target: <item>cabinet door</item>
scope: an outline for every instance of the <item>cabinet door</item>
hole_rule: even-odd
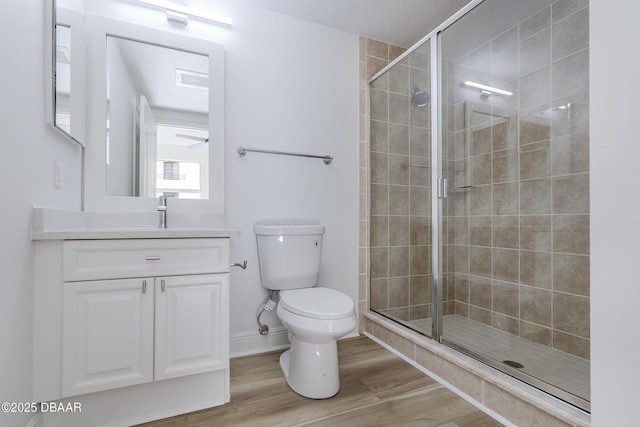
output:
[[[131,279],[64,283],[63,288],[63,342],[62,391],[64,397],[148,382],[153,380],[153,336],[154,282],[152,278]]]
[[[156,278],[155,380],[158,380],[228,368],[229,327],[228,322],[228,292],[229,274],[213,274]]]

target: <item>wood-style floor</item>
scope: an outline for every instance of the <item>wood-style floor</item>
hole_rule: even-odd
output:
[[[141,426],[150,427],[306,426],[350,427],[355,426],[424,426],[457,427],[493,427],[502,425],[447,389],[368,338],[362,337],[338,342],[341,387],[337,395],[330,399],[318,400],[307,399],[296,394],[287,386],[279,367],[279,352],[231,359],[231,401],[226,405],[144,424]]]

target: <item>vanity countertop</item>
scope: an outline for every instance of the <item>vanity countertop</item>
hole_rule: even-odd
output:
[[[79,229],[36,231],[32,231],[32,240],[79,240],[102,239],[148,239],[171,238],[222,238],[237,237],[241,235],[239,229],[220,228],[174,228],[158,229],[150,228],[120,229],[116,228],[98,229]]]
[[[240,230],[226,227],[224,217],[216,215],[191,215],[176,213],[170,217],[172,226],[162,229],[154,226],[158,221],[157,212],[124,214],[120,213],[101,213],[59,210],[55,209],[34,207],[32,211],[32,225],[31,236],[32,240],[86,240],[109,239],[151,239],[174,238],[227,238],[240,236]]]

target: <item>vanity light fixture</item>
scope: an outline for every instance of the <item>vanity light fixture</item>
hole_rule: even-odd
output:
[[[232,25],[232,19],[228,17],[203,13],[196,13],[191,10],[185,5],[165,0],[136,0],[140,3],[156,8],[165,10],[167,14],[167,20],[187,25],[188,23],[188,18],[192,18],[219,25],[231,27]]]
[[[478,83],[471,81],[464,81],[464,85],[476,88],[481,90],[483,96],[488,96],[492,94],[496,93],[507,96],[512,96],[513,92]]]

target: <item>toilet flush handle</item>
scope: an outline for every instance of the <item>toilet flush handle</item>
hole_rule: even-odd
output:
[[[234,263],[230,264],[230,267],[239,267],[244,270],[247,268],[247,260],[245,260],[241,263]]]

